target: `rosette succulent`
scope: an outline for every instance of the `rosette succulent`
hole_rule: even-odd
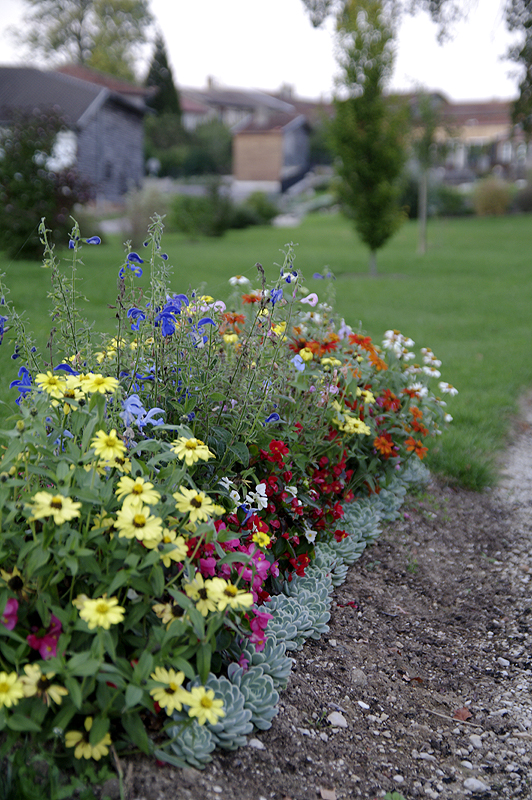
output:
[[[275,690],[272,678],[266,674],[261,666],[252,666],[245,670],[236,664],[231,664],[228,669],[229,680],[240,689],[245,699],[245,707],[252,712],[251,720],[254,726],[261,730],[268,730],[271,726],[273,717],[278,714],[279,709],[276,707],[279,699],[279,693]]]

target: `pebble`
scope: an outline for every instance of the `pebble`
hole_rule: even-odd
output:
[[[475,778],[467,778],[463,784],[464,788],[472,792],[489,792],[491,788],[480,780]]]
[[[256,738],[253,738],[248,741],[248,746],[258,750],[266,750],[265,746],[262,741]]]
[[[428,753],[423,752],[419,754],[419,758],[427,761],[434,762],[434,764],[437,760],[435,756]]]
[[[401,784],[405,781],[403,780],[405,780],[403,776],[399,774],[397,774],[393,776],[393,779],[396,783]]]
[[[472,745],[477,749],[482,749],[483,745],[483,743],[481,737],[477,734],[471,734],[469,737],[469,741],[470,739]]]
[[[354,667],[353,666],[351,676],[352,682],[357,686],[366,686],[368,682],[367,678],[365,674],[361,669]]]
[[[327,719],[331,726],[335,727],[348,728],[348,723],[344,716],[339,712],[334,711],[330,713],[327,717]]]
[[[459,763],[461,763],[461,765],[468,769],[472,770],[473,769],[473,765],[470,761],[466,760],[463,760]]]
[[[216,785],[214,786],[213,787],[213,792],[220,794],[223,792],[223,788],[217,785]]]
[[[507,667],[510,666],[510,661],[502,657],[499,657],[497,660],[498,664],[503,667]]]
[[[358,703],[359,706],[363,709],[364,709],[368,710],[370,707],[368,704],[363,701],[359,700]]]

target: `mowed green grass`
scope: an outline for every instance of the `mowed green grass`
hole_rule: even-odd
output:
[[[443,362],[442,378],[456,386],[461,394],[448,400],[448,410],[455,419],[447,431],[432,444],[429,460],[430,467],[467,487],[480,488],[495,479],[498,452],[504,447],[520,396],[532,385],[531,335],[532,331],[532,217],[470,218],[429,222],[429,249],[425,257],[417,254],[417,224],[408,221],[378,254],[379,278],[371,279],[367,274],[368,252],[355,235],[349,223],[338,215],[309,215],[297,229],[261,227],[229,232],[221,239],[202,239],[193,243],[176,234],[166,234],[163,243],[173,267],[172,289],[182,293],[201,286],[216,298],[227,299],[230,292],[227,278],[240,272],[255,281],[257,261],[264,266],[268,280],[275,278],[286,242],[297,244],[295,266],[303,272],[307,286],[325,300],[328,282],[311,279],[314,272],[333,271],[337,313],[356,329],[359,325],[379,343],[386,329],[395,328],[414,339],[417,347],[430,347]],[[90,301],[83,312],[95,323],[95,330],[113,332],[113,305],[116,295],[117,274],[124,255],[120,237],[109,237],[102,246],[83,248],[83,265],[78,271],[82,289]],[[50,325],[46,295],[50,273],[34,262],[2,262],[0,267],[18,310],[24,310],[41,345],[45,345]],[[6,385],[15,377],[19,362],[11,360],[12,346],[6,340],[0,349],[0,368],[3,378],[0,396],[7,401]],[[146,274],[138,282],[147,287]]]

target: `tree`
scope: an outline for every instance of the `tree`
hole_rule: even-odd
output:
[[[174,83],[171,67],[169,66],[165,44],[162,35],[158,34],[156,38],[154,52],[145,83],[145,86],[157,90],[147,99],[147,105],[158,114],[171,114],[181,117],[181,111],[178,91]]]
[[[433,164],[434,152],[436,141],[436,132],[441,123],[440,113],[438,107],[438,98],[422,91],[417,93],[415,104],[412,110],[412,147],[419,167],[418,194],[419,243],[418,250],[419,254],[425,254],[427,249],[427,237],[428,177],[430,168]]]
[[[513,105],[512,114],[513,122],[521,125],[526,137],[530,138],[532,130],[532,0],[508,0],[506,12],[506,22],[510,31],[520,31],[524,34],[522,41],[509,50],[508,56],[521,67],[522,77],[519,86],[519,96]]]
[[[135,80],[136,48],[146,41],[146,34],[152,20],[148,7],[149,0],[24,0],[29,9],[22,29],[14,32],[15,38],[22,44],[28,46],[32,54],[38,56],[51,63],[72,62],[92,67],[127,80]]]
[[[86,203],[90,198],[90,187],[73,167],[51,169],[52,158],[57,155],[56,146],[57,138],[66,128],[63,120],[54,110],[29,113],[14,112],[9,123],[0,133],[0,147],[2,154],[0,161],[0,246],[13,258],[41,255],[42,249],[38,232],[39,224],[43,216],[48,227],[57,241],[67,242],[67,234],[72,226],[69,215],[76,203]]]
[[[396,18],[402,13],[406,12],[412,14],[421,11],[427,12],[439,27],[439,38],[445,38],[448,34],[449,26],[467,13],[467,5],[461,0],[383,0],[383,10],[388,14]],[[329,16],[339,17],[346,0],[302,0],[309,14],[310,19],[314,27],[320,27]],[[364,0],[355,4],[362,9],[364,5]]]
[[[383,88],[391,70],[393,53],[391,24],[385,19],[379,0],[364,0],[363,7],[359,0],[348,0],[338,19],[337,25],[343,75],[341,81],[346,98],[335,100],[335,117],[331,124],[332,147],[338,158],[337,168],[340,179],[340,196],[346,213],[353,218],[356,230],[370,250],[370,275],[376,276],[376,253],[396,230],[404,217],[399,205],[400,186],[398,180],[406,159],[404,140],[406,134],[407,110],[403,103],[383,96]]]

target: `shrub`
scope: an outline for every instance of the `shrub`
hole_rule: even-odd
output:
[[[160,216],[164,216],[167,212],[169,204],[169,199],[152,187],[148,187],[144,189],[132,189],[126,194],[125,199],[126,214],[128,222],[128,231],[134,248],[138,248],[144,241],[149,224],[154,212],[158,213]]]
[[[511,190],[509,185],[504,181],[499,178],[493,176],[482,180],[477,185],[473,193],[473,206],[476,214],[480,216],[493,215],[502,215],[507,212],[511,201]]]
[[[516,211],[524,213],[532,213],[532,183],[527,183],[527,185],[520,189],[515,195],[512,206]]]
[[[224,193],[222,184],[219,179],[212,179],[207,185],[207,194],[203,196],[197,196],[179,195],[172,201],[170,222],[173,227],[193,239],[201,235],[208,236],[222,236],[232,223],[233,207],[231,199]]]
[[[65,120],[54,110],[27,113],[13,112],[9,127],[0,131],[0,247],[6,250],[11,258],[21,258],[40,255],[42,249],[38,229],[41,218],[47,218],[54,240],[65,239],[71,226],[70,214],[75,204],[88,202],[91,195],[91,187],[74,168],[52,171],[49,166],[59,133],[66,130]]]

